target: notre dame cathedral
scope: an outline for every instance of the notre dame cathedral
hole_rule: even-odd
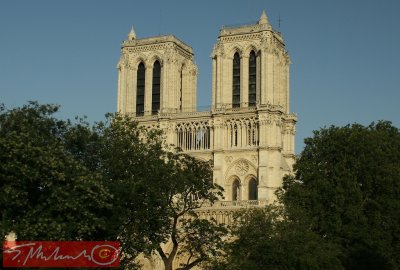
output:
[[[212,207],[238,207],[271,203],[275,198],[274,192],[281,185],[283,176],[291,171],[295,160],[294,145],[296,116],[290,113],[289,100],[289,71],[290,59],[281,33],[273,29],[264,11],[259,20],[253,24],[231,27],[222,27],[212,53],[212,104],[210,110],[198,112],[196,108],[196,99],[197,69],[192,48],[172,35],[138,38],[133,29],[122,44],[122,53],[118,65],[118,112],[134,115],[140,124],[150,128],[159,128],[165,131],[167,142],[181,148],[185,152],[203,160],[213,160],[213,181],[225,189],[225,200]]]

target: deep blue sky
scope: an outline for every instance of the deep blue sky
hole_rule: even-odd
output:
[[[312,136],[312,130],[333,124],[340,125],[356,122],[366,124],[381,119],[390,120],[400,128],[400,0],[394,0],[290,0],[249,0],[237,1],[233,0],[193,1],[186,0],[128,1],[108,1],[96,0],[74,1],[37,0],[33,1],[3,0],[0,4],[0,101],[8,107],[21,106],[29,100],[36,100],[42,103],[56,103],[62,106],[59,116],[65,118],[87,115],[90,121],[103,120],[106,112],[116,111],[117,79],[116,66],[120,52],[120,45],[133,25],[139,38],[162,34],[173,34],[193,47],[199,69],[198,88],[198,106],[211,104],[211,52],[221,25],[254,23],[265,9],[273,26],[278,29],[279,14],[282,20],[281,29],[292,60],[291,73],[291,111],[298,113],[297,136],[297,154],[302,150],[304,137]]]

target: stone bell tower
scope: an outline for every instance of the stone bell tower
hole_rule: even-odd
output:
[[[280,32],[274,31],[264,10],[257,24],[235,27],[223,27],[220,32],[217,43],[214,48],[212,55],[213,74],[212,81],[212,107],[215,109],[222,108],[234,108],[259,107],[267,104],[280,106],[284,109],[285,113],[289,113],[289,68],[290,60],[282,37]]]
[[[258,199],[272,201],[275,197],[274,192],[282,183],[282,177],[291,171],[295,159],[294,150],[295,123],[297,119],[289,110],[289,71],[290,59],[281,33],[273,29],[264,10],[261,16],[256,24],[235,26],[224,26],[220,31],[218,39],[211,56],[212,60],[212,109],[215,119],[221,118],[221,127],[216,128],[214,150],[214,174],[217,179],[226,179],[223,185],[228,192],[228,199],[234,200],[239,197],[243,199],[250,199],[251,188],[246,175],[250,173],[250,168],[255,167],[253,174],[256,178],[257,183]],[[236,170],[229,169],[235,166]]]
[[[118,85],[118,111],[136,116],[156,115],[160,113],[167,113],[190,112],[196,111],[196,96],[197,74],[197,67],[194,61],[192,48],[187,45],[172,35],[160,36],[138,39],[133,28],[126,39],[122,44],[122,53],[117,67],[119,72]]]
[[[193,49],[172,35],[143,38],[138,38],[132,28],[127,40],[122,43],[122,51],[118,66],[119,73],[118,84],[118,112],[134,115],[140,125],[150,128],[158,128],[164,131],[167,143],[176,146],[186,153],[206,161],[213,161],[213,181],[225,189],[225,205],[237,206],[241,205],[269,203],[276,199],[274,192],[281,186],[283,177],[291,173],[295,158],[294,149],[297,117],[289,111],[289,71],[290,59],[281,33],[273,29],[264,11],[261,16],[254,24],[222,27],[212,53],[212,102],[210,111],[196,112],[196,92],[197,70],[194,60]]]

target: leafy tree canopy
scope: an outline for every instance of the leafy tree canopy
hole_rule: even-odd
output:
[[[106,233],[106,221],[101,213],[111,210],[110,200],[112,196],[100,180],[102,176],[91,171],[77,160],[67,151],[65,135],[71,127],[70,122],[58,120],[52,116],[58,110],[57,106],[31,103],[21,108],[6,110],[3,105],[0,109],[0,192],[1,230],[3,236],[11,231],[16,232],[19,240],[63,240],[94,239],[104,237]]]
[[[305,140],[305,147],[294,167],[295,175],[286,177],[282,188],[277,193],[280,204],[238,215],[240,219],[245,221],[233,227],[233,241],[227,245],[227,259],[222,262],[217,262],[215,269],[400,269],[400,131],[389,122],[383,121],[366,126],[357,124],[340,127],[325,128],[314,132],[314,136]]]
[[[211,164],[177,152],[164,144],[162,131],[142,128],[131,117],[114,114],[107,115],[106,120],[91,126],[82,120],[74,123],[57,119],[53,116],[58,110],[58,106],[40,104],[32,102],[22,107],[8,110],[0,106],[0,197],[1,231],[3,235],[15,231],[19,240],[120,240],[122,247],[124,268],[134,268],[138,266],[135,259],[139,253],[150,255],[158,251],[167,269],[171,269],[174,261],[180,257],[191,258],[181,263],[181,269],[189,269],[207,260],[218,253],[224,229],[211,221],[200,220],[194,211],[204,203],[212,203],[222,197],[221,188],[213,184]],[[169,242],[173,242],[171,251],[166,252],[160,247]]]

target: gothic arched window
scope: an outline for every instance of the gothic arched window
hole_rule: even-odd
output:
[[[249,186],[248,191],[249,189],[249,194],[248,199],[251,200],[258,200],[258,186],[257,182],[253,177],[249,182]]]
[[[249,106],[256,106],[256,82],[257,78],[256,65],[256,55],[254,51],[251,51],[249,57],[249,94],[248,98]]]
[[[161,70],[161,66],[159,62],[160,61],[155,61],[154,65],[153,66],[153,71],[152,90],[152,114],[157,114],[159,109],[160,109],[160,86]]]
[[[137,72],[137,76],[136,95],[136,116],[140,116],[144,115],[144,107],[145,87],[145,67],[142,61],[138,66]]]
[[[236,201],[240,200],[240,184],[238,179],[236,179],[233,181],[232,188],[232,201]]]
[[[236,52],[234,55],[233,62],[233,75],[232,88],[232,107],[240,107],[240,62],[240,58],[239,53]]]

